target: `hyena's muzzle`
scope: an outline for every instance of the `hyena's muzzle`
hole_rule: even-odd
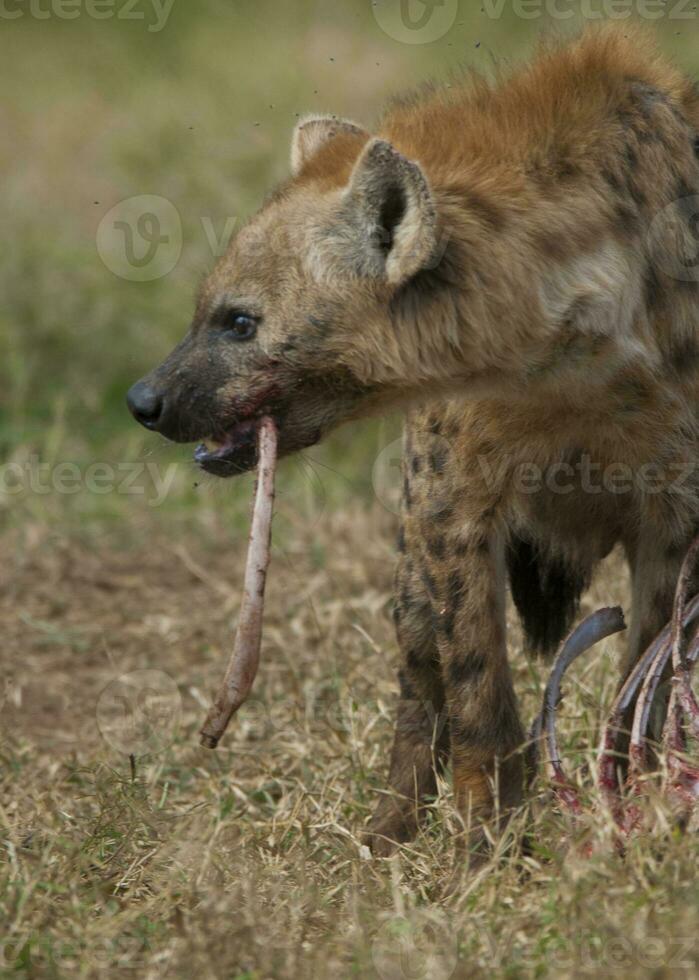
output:
[[[203,342],[189,333],[160,366],[134,384],[127,394],[127,404],[134,418],[147,428],[179,443],[198,442],[193,456],[200,467],[214,475],[228,477],[248,471],[256,465],[256,431],[259,418],[268,414],[274,419],[279,433],[279,454],[286,455],[314,445],[333,427],[357,414],[357,406],[367,400],[368,392],[344,371],[326,372],[321,376],[269,357],[241,366],[217,349],[217,342]]]

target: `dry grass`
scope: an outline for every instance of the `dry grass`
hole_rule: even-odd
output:
[[[523,855],[516,833],[499,842],[492,859],[448,899],[443,892],[451,871],[450,835],[457,826],[448,785],[443,785],[424,834],[390,861],[373,861],[359,843],[361,830],[384,783],[395,696],[395,647],[389,617],[393,521],[378,505],[335,512],[297,530],[294,546],[277,549],[273,559],[262,665],[253,701],[243,708],[216,753],[199,748],[197,733],[229,648],[243,556],[221,526],[175,542],[155,527],[148,544],[118,551],[110,542],[61,541],[40,526],[6,535],[3,545],[2,668],[4,683],[0,816],[4,846],[0,888],[2,976],[64,976],[341,977],[411,978],[628,975],[662,977],[697,973],[697,840],[674,834],[662,820],[621,859],[609,846],[609,827],[598,813],[580,830],[601,845],[594,859],[578,857],[566,819],[552,811],[545,785],[536,787],[530,808],[528,853]],[[615,684],[611,642],[586,659],[568,682],[563,724],[570,766],[583,762]],[[523,711],[532,717],[545,671],[523,658],[516,628],[511,639]],[[612,560],[586,607],[627,596],[619,564]],[[115,679],[145,669],[122,707],[113,698]],[[135,779],[127,755],[136,748]]]

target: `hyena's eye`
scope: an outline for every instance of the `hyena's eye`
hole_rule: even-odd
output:
[[[231,311],[224,316],[223,326],[227,333],[235,340],[248,340],[255,336],[259,321],[257,317],[237,311]]]

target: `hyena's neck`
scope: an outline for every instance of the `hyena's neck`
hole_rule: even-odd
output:
[[[385,365],[377,362],[376,371],[386,371],[382,380],[428,395],[453,394],[476,398],[521,395],[525,397],[562,384],[568,399],[574,394],[576,381],[580,381],[580,398],[589,398],[590,384],[602,384],[626,363],[652,368],[657,351],[643,325],[644,275],[631,246],[620,239],[593,206],[584,216],[563,206],[543,222],[535,205],[528,214],[503,202],[480,200],[481,213],[475,216],[472,209],[478,190],[464,187],[459,194],[438,192],[442,216],[440,248],[433,265],[395,296],[391,305],[391,329],[396,347]]]

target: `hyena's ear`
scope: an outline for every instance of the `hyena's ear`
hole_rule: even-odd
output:
[[[291,169],[294,176],[298,175],[310,158],[326,143],[341,133],[360,136],[368,136],[361,127],[350,121],[330,116],[322,116],[307,116],[298,123],[293,132],[291,151]]]
[[[360,273],[384,277],[392,284],[399,285],[430,264],[437,250],[438,240],[436,207],[427,178],[418,163],[409,160],[384,139],[374,138],[366,146],[354,167],[347,191],[347,203],[352,213],[352,221],[359,224],[359,253],[354,256]]]

